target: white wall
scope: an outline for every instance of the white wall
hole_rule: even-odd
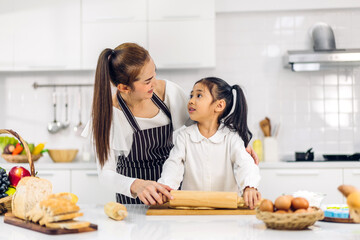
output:
[[[294,158],[294,152],[313,147],[317,158],[321,158],[321,153],[347,153],[360,152],[360,68],[335,69],[327,72],[299,73],[292,72],[282,67],[282,57],[286,50],[297,50],[312,48],[308,32],[310,26],[319,21],[325,21],[333,27],[338,48],[360,48],[360,9],[345,9],[335,10],[230,13],[219,13],[216,17],[216,55],[217,67],[213,69],[191,70],[176,70],[158,71],[158,77],[176,82],[189,92],[194,82],[205,76],[218,76],[232,84],[240,84],[246,92],[249,108],[249,125],[255,136],[260,136],[258,122],[267,115],[274,123],[281,122],[281,129],[279,135],[279,151],[283,159]],[[76,99],[77,89],[69,89],[72,128],[52,136],[46,130],[47,124],[53,117],[51,98],[52,89],[33,89],[31,85],[36,81],[40,83],[93,83],[93,72],[23,72],[21,73],[0,73],[0,128],[12,128],[30,142],[47,141],[47,147],[83,147],[84,141],[73,134],[72,127],[78,122]],[[83,116],[84,121],[89,119],[92,97],[92,88],[85,89]],[[64,108],[60,101],[59,118],[64,120]],[[64,88],[57,91],[63,96]]]

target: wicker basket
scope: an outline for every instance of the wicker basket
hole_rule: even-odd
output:
[[[7,162],[14,163],[27,163],[28,161],[28,157],[25,155],[17,155],[5,154],[1,154],[2,158],[6,160]],[[42,154],[38,154],[36,155],[31,155],[33,161],[37,161],[41,156],[42,158]]]
[[[8,134],[12,135],[20,141],[20,142],[24,147],[26,154],[27,155],[22,157],[26,157],[26,159],[30,166],[30,172],[31,176],[35,177],[35,170],[31,153],[30,152],[28,145],[26,143],[15,131],[11,130],[4,129],[0,129],[0,134]],[[1,198],[0,201],[0,214],[2,214],[8,211],[11,211],[11,204],[12,196],[7,196],[9,197]]]
[[[316,207],[311,207],[315,210],[313,212],[303,213],[287,213],[281,214],[279,213],[260,211],[257,207],[256,212],[256,217],[264,222],[268,228],[283,230],[298,230],[305,229],[310,226],[314,224],[318,220],[324,219],[324,214],[322,210]]]

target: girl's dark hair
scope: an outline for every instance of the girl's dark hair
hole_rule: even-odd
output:
[[[247,123],[247,105],[245,96],[240,86],[238,85],[234,85],[231,87],[228,83],[223,80],[219,78],[213,77],[208,77],[200,80],[194,84],[200,83],[204,84],[208,89],[213,98],[213,101],[224,99],[226,103],[226,107],[219,117],[218,122],[223,121],[224,125],[234,131],[238,132],[238,133],[244,142],[246,148],[252,137],[252,134],[249,129]],[[232,89],[236,89],[236,98],[235,107],[233,113],[228,116],[232,108],[233,104],[233,96]]]
[[[116,88],[120,83],[133,88],[133,83],[139,80],[137,77],[145,64],[150,60],[150,56],[147,50],[140,46],[134,43],[125,43],[120,45],[113,50],[108,48],[102,51],[99,57],[96,70],[92,110],[92,125],[93,137],[95,144],[96,152],[101,166],[103,166],[110,152],[110,129],[112,121],[112,107],[113,105],[111,87],[110,81]]]

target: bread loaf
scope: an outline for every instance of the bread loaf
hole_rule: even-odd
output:
[[[106,215],[115,220],[123,220],[127,215],[127,210],[125,206],[119,203],[115,202],[108,202],[104,207],[104,211],[106,214]]]
[[[40,202],[50,195],[52,191],[52,185],[50,181],[36,177],[24,177],[18,183],[16,191],[13,196],[12,201],[12,213],[17,217],[26,220],[26,216],[28,212],[34,208],[36,204]]]

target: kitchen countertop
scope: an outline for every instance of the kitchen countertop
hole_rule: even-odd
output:
[[[122,221],[114,221],[107,217],[103,211],[103,206],[87,205],[80,205],[84,216],[78,219],[89,221],[98,225],[98,231],[85,233],[61,235],[51,236],[3,223],[3,216],[0,217],[0,239],[5,240],[11,240],[15,239],[22,240],[46,240],[55,238],[64,240],[71,239],[119,239],[123,240],[152,239],[228,239],[248,239],[252,240],[261,239],[303,239],[360,239],[360,225],[356,224],[349,224],[331,223],[318,221],[313,226],[306,230],[292,231],[267,229],[264,223],[252,215],[194,216],[146,216],[145,213],[147,207],[142,205],[127,205],[129,213],[127,218]]]
[[[287,161],[289,162],[282,161],[277,162],[261,162],[259,165],[260,169],[276,169],[283,168],[285,169],[294,168],[294,169],[301,168],[360,168],[360,161],[345,161],[341,162],[335,161],[315,161],[303,162]],[[60,170],[79,169],[88,170],[92,170],[96,169],[96,164],[94,158],[88,162],[82,161],[76,161],[69,163],[54,163],[48,156],[44,156],[38,160],[34,162],[36,170],[49,169]],[[26,168],[30,167],[28,163],[7,163],[4,159],[0,158],[0,167],[7,169],[11,169],[14,165],[21,166]]]

